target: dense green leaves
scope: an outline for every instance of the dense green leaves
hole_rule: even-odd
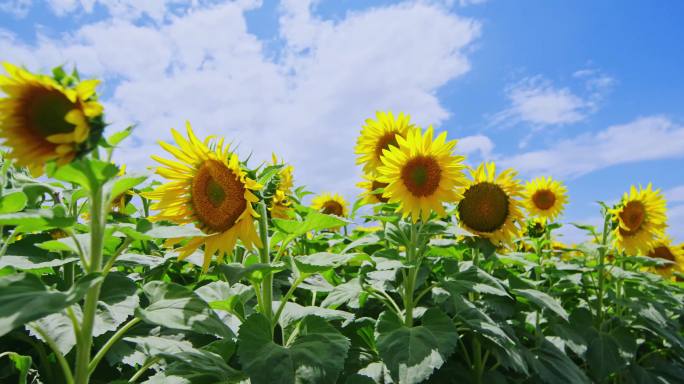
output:
[[[344,360],[350,345],[349,340],[321,318],[316,316],[307,316],[297,324],[296,336],[285,346],[274,343],[269,321],[259,313],[249,317],[240,328],[238,340],[238,354],[240,362],[254,384],[265,384],[277,382],[282,384],[295,383],[329,383],[334,382],[342,369]]]
[[[101,277],[95,274],[83,276],[69,291],[61,292],[48,288],[36,275],[24,273],[0,277],[0,337],[13,329],[52,313],[58,312],[67,307],[78,302],[85,294],[90,287],[99,281]]]
[[[401,383],[418,383],[428,378],[434,371],[442,366],[453,352],[458,342],[459,336],[453,323],[445,314],[438,309],[432,308],[427,310],[421,319],[421,325],[410,327],[405,326],[402,320],[392,312],[388,311],[383,312],[378,319],[376,328],[378,349],[383,360],[389,369],[394,379]]]
[[[227,325],[221,321],[207,303],[186,287],[177,284],[154,281],[143,286],[143,291],[150,301],[150,305],[143,309],[139,308],[136,312],[144,321],[169,328],[183,330],[229,338],[233,337],[233,333]]]

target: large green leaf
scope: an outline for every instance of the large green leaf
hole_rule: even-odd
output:
[[[262,314],[253,314],[240,326],[239,337],[238,356],[244,370],[249,376],[252,384],[262,384],[279,383],[283,384],[306,383],[334,383],[342,369],[350,344],[349,340],[321,318],[316,316],[309,316],[303,319],[298,325],[298,334],[288,346],[282,346],[274,343],[269,322]]]
[[[559,350],[556,346],[545,339],[534,354],[527,350],[525,351],[529,364],[539,376],[543,382],[550,384],[576,384],[591,383],[590,379],[584,373],[564,352]]]
[[[610,375],[617,372],[626,366],[628,362],[620,356],[619,347],[618,343],[610,334],[600,333],[598,337],[592,340],[589,344],[586,354],[590,374],[597,382],[601,382]]]
[[[471,267],[450,276],[443,283],[444,287],[454,295],[462,294],[468,292],[475,292],[485,294],[490,294],[499,296],[510,297],[506,291],[505,286],[495,278],[486,272],[472,265]]]
[[[97,307],[93,330],[93,336],[98,336],[108,332],[117,330],[122,323],[133,314],[139,303],[136,284],[122,273],[114,272],[107,275],[101,287],[100,297]],[[63,310],[41,318],[25,326],[34,337],[43,340],[42,336],[35,330],[34,325],[38,326],[54,340],[62,353],[66,354],[77,344],[71,320]],[[78,320],[82,322],[82,312],[80,306],[73,306],[72,311]]]
[[[0,196],[0,214],[14,213],[22,210],[26,207],[28,200],[26,195],[22,191],[17,191]]]
[[[34,232],[54,228],[62,228],[71,226],[77,221],[71,217],[66,217],[63,207],[58,206],[50,210],[46,209],[36,210],[28,210],[21,212],[0,214],[0,225],[14,225],[18,227],[16,230],[23,232]]]
[[[102,285],[98,305],[97,305],[95,322],[92,335],[97,336],[110,331],[114,331],[134,313],[139,304],[139,298],[135,282],[122,273],[116,272],[111,272],[106,277]]]
[[[541,308],[549,309],[568,322],[569,315],[556,299],[543,292],[533,289],[513,289],[514,293],[520,296],[525,298]]]
[[[216,335],[225,338],[231,338],[235,335],[226,324],[222,322],[208,304],[189,289],[181,285],[159,281],[153,281],[146,284],[143,289],[150,302],[149,306],[143,309],[136,309],[137,315],[147,322],[173,329],[186,330],[204,334]]]
[[[377,341],[378,350],[383,361],[390,371],[393,378],[400,383],[418,383],[428,378],[434,371],[442,366],[453,352],[457,345],[459,338],[456,327],[449,317],[437,308],[429,308],[421,319],[421,325],[411,327],[407,327],[399,317],[394,312],[386,311],[381,314],[376,325]]]
[[[91,286],[100,281],[101,277],[97,274],[87,275],[77,281],[72,288],[64,292],[49,289],[36,275],[22,273],[0,277],[0,337],[12,330],[29,322],[59,311],[79,301]]]
[[[346,264],[352,261],[366,260],[371,261],[370,257],[368,255],[361,253],[339,254],[324,252],[309,255],[293,257],[293,259],[299,271],[304,274],[308,274],[321,273],[326,271]]]
[[[281,239],[288,242],[297,237],[303,235],[308,232],[340,227],[346,225],[347,221],[337,216],[320,213],[312,210],[307,215],[303,221],[276,219],[272,220],[274,227],[284,235]]]
[[[30,270],[46,268],[56,267],[73,262],[78,261],[78,257],[68,257],[63,259],[45,256],[46,255],[33,255],[29,256],[19,255],[4,255],[0,260],[0,268],[11,266],[16,269],[21,270]]]
[[[336,308],[344,303],[350,308],[359,309],[365,300],[368,294],[364,292],[359,279],[358,278],[354,278],[346,282],[336,286],[328,294],[321,304],[322,307],[329,307]]]
[[[314,315],[322,318],[328,321],[338,320],[343,321],[343,326],[350,322],[354,319],[354,315],[348,312],[314,306],[303,306],[293,302],[287,302],[278,321],[283,328],[287,328],[294,323],[308,316]],[[281,302],[274,302],[274,307],[277,307]]]

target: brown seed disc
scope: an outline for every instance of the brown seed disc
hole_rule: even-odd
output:
[[[437,189],[441,180],[441,169],[438,163],[433,157],[423,156],[419,156],[409,160],[403,167],[401,174],[401,178],[404,184],[411,194],[417,197],[423,197],[432,195]]]
[[[533,202],[538,209],[543,210],[547,210],[553,206],[556,200],[556,196],[552,191],[548,190],[538,190],[533,194],[532,198]]]
[[[470,228],[477,231],[486,233],[493,232],[501,228],[505,223],[509,213],[509,198],[505,191],[499,186],[493,183],[487,182],[481,182],[470,187],[464,192],[464,197],[459,203],[458,208],[460,220]]]
[[[222,232],[231,228],[246,208],[247,202],[244,197],[245,187],[236,174],[223,163],[216,160],[206,160],[200,167],[192,181],[192,203],[194,212],[203,226],[211,232]]]

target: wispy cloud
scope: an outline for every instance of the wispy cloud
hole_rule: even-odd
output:
[[[619,164],[650,160],[684,157],[684,126],[676,123],[663,116],[641,117],[626,124],[611,126],[604,130],[593,133],[589,133],[561,141],[545,149],[530,151],[502,159],[502,163],[520,170],[524,175],[533,176],[544,174],[567,178],[580,176],[596,170]]]
[[[32,0],[4,0],[0,2],[0,12],[8,13],[12,15],[17,18],[21,18],[25,17],[28,13],[32,5]]]
[[[568,87],[559,87],[555,85],[548,79],[540,75],[524,78],[508,86],[505,91],[506,96],[510,103],[509,107],[495,114],[491,117],[489,125],[493,127],[509,127],[523,123],[534,128],[558,125],[566,125],[581,122],[597,110],[604,97],[615,84],[615,80],[609,76],[596,69],[584,69],[574,72],[573,77],[585,88],[581,93],[572,90]]]

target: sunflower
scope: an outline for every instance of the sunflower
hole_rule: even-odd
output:
[[[629,193],[625,193],[620,203],[610,211],[617,225],[614,231],[616,248],[631,255],[648,253],[654,246],[657,240],[663,237],[666,226],[666,203],[660,190],[653,190],[650,182],[645,189],[632,186]]]
[[[177,159],[171,160],[152,155],[152,158],[163,165],[156,168],[157,174],[171,181],[158,187],[153,191],[145,193],[145,197],[159,201],[150,208],[159,210],[153,221],[167,220],[177,224],[193,223],[207,235],[192,238],[178,249],[179,253],[178,259],[183,260],[204,244],[204,256],[203,271],[207,270],[213,255],[218,254],[218,263],[227,254],[231,253],[238,239],[250,250],[253,246],[262,247],[253,220],[259,216],[251,205],[259,200],[252,192],[261,188],[259,184],[248,177],[240,167],[238,157],[235,153],[229,152],[229,145],[224,146],[222,138],[216,143],[211,143],[208,139],[203,142],[198,140],[188,122],[187,127],[188,140],[175,130],[171,130],[178,147],[162,142],[158,143]],[[177,244],[182,239],[174,239],[167,244]]]
[[[346,217],[348,214],[348,205],[346,201],[343,197],[338,194],[333,195],[327,192],[326,192],[312,199],[312,208],[320,211],[325,214],[335,215],[341,217]]]
[[[662,276],[668,278],[672,276],[674,271],[676,270],[684,272],[684,244],[673,245],[671,239],[666,236],[665,238],[659,239],[648,253],[648,256],[652,258],[658,258],[670,261],[671,264],[655,267],[655,271]]]
[[[540,177],[526,184],[524,196],[524,204],[530,214],[534,216],[552,221],[556,219],[557,216],[561,214],[567,201],[567,190],[565,186],[558,181],[554,180],[550,177]]]
[[[410,129],[415,128],[410,122],[410,116],[401,113],[396,117],[390,112],[382,112],[378,111],[376,114],[377,120],[367,119],[365,124],[362,128],[355,150],[358,155],[357,164],[363,164],[363,169],[366,174],[375,174],[377,168],[382,165],[381,158],[384,150],[390,149],[390,147],[398,145],[398,137],[405,137]]]
[[[363,175],[364,181],[357,183],[357,187],[364,189],[364,192],[359,196],[362,200],[363,204],[387,203],[388,199],[385,197],[383,197],[383,189],[389,185],[386,183],[379,182],[376,177],[368,175]]]
[[[388,203],[398,203],[397,212],[401,212],[403,217],[411,216],[412,221],[416,222],[420,216],[424,222],[428,220],[430,213],[434,211],[440,216],[446,216],[442,203],[458,201],[457,188],[465,184],[463,157],[454,155],[453,150],[456,144],[455,140],[446,142],[446,132],[441,133],[437,138],[433,140],[433,128],[429,127],[423,135],[419,129],[411,129],[405,138],[398,135],[397,145],[383,151],[382,161],[383,165],[378,168],[379,176],[377,181],[389,184],[384,188],[383,197],[388,199]]]
[[[293,181],[293,167],[290,165],[286,165],[280,169],[278,174],[279,178],[279,182],[273,197],[270,209],[271,213],[271,217],[275,218],[286,219],[290,217],[288,213],[291,205],[289,197],[292,193]],[[275,154],[272,157],[274,166],[279,163]]]
[[[111,205],[112,210],[122,214],[125,214],[127,204],[128,204],[134,195],[133,191],[129,190],[120,194],[113,199]],[[126,165],[122,164],[120,167],[119,173],[116,175],[120,177],[125,175],[126,171]]]
[[[495,245],[504,244],[511,244],[514,238],[522,232],[520,226],[523,220],[520,198],[522,194],[522,187],[515,178],[516,172],[511,169],[507,169],[497,175],[495,163],[491,162],[487,164],[482,164],[476,169],[471,171],[472,179],[466,186],[457,208],[460,226],[471,233],[487,238]]]
[[[95,100],[95,90],[98,80],[87,80],[76,83],[73,87],[66,87],[54,79],[47,76],[34,74],[8,63],[2,63],[8,75],[0,76],[0,89],[8,96],[0,99],[0,136],[1,144],[11,149],[7,156],[16,159],[17,165],[28,167],[34,176],[42,175],[45,163],[55,160],[60,166],[69,163],[78,155],[88,151],[98,140],[104,126],[101,117],[104,108]]]

